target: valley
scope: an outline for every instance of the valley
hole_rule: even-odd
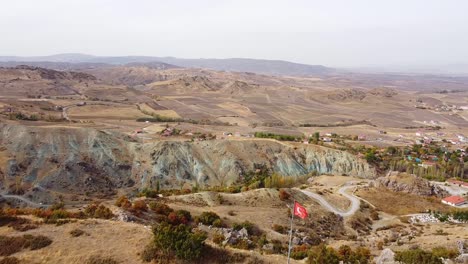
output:
[[[15,258],[21,263],[85,263],[134,263],[285,263],[288,254],[290,207],[296,200],[307,209],[309,216],[305,219],[295,218],[291,263],[309,263],[318,251],[328,252],[343,260],[345,252],[368,263],[396,263],[379,261],[390,255],[417,249],[454,261],[463,261],[464,253],[458,254],[458,243],[468,240],[465,205],[450,206],[441,200],[456,195],[466,199],[468,128],[468,78],[462,76],[368,73],[352,73],[316,65],[298,65],[279,61],[197,60],[168,58],[158,61],[150,57],[76,57],[73,61],[43,61],[51,58],[26,58],[0,62],[0,117],[0,242],[25,235],[49,237],[53,242],[35,250],[25,247],[0,251],[0,256]],[[181,235],[201,248],[163,250],[165,239]]]

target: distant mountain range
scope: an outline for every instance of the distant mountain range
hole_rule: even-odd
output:
[[[151,65],[164,68],[174,66],[189,68],[204,68],[222,71],[249,72],[261,74],[274,75],[309,76],[318,76],[334,73],[335,69],[326,67],[321,65],[312,65],[302,64],[279,60],[269,60],[238,58],[220,59],[187,59],[171,57],[130,56],[122,56],[106,57],[75,53],[67,53],[48,56],[20,57],[16,56],[0,56],[0,66],[15,66],[21,64],[26,64],[36,66],[67,70],[72,69],[109,66],[114,65]]]

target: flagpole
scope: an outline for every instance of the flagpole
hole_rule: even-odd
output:
[[[290,257],[292,246],[292,239],[293,225],[294,209],[294,205],[292,209],[291,207],[291,212],[290,229],[290,233],[288,251],[287,264],[290,264]]]

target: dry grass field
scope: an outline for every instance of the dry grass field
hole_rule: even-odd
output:
[[[383,189],[378,189],[362,190],[363,189],[356,191],[356,195],[368,201],[382,211],[392,215],[404,215],[424,212],[428,210],[446,212],[452,210],[452,207],[445,205],[440,202],[441,199],[424,197],[416,195],[390,191]]]

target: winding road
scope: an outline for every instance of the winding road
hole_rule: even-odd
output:
[[[27,204],[32,207],[43,207],[48,206],[43,204],[34,202],[29,200],[22,196],[17,195],[1,194],[0,193],[0,198],[14,199],[19,200]]]
[[[301,190],[302,192],[311,198],[315,200],[323,207],[329,211],[330,211],[343,217],[352,216],[355,212],[359,210],[360,206],[360,198],[356,197],[355,195],[346,193],[346,189],[347,190],[351,188],[355,188],[357,186],[349,185],[341,187],[338,191],[338,193],[344,196],[350,200],[351,204],[347,211],[343,211],[333,206],[320,195],[316,193],[304,190]]]

